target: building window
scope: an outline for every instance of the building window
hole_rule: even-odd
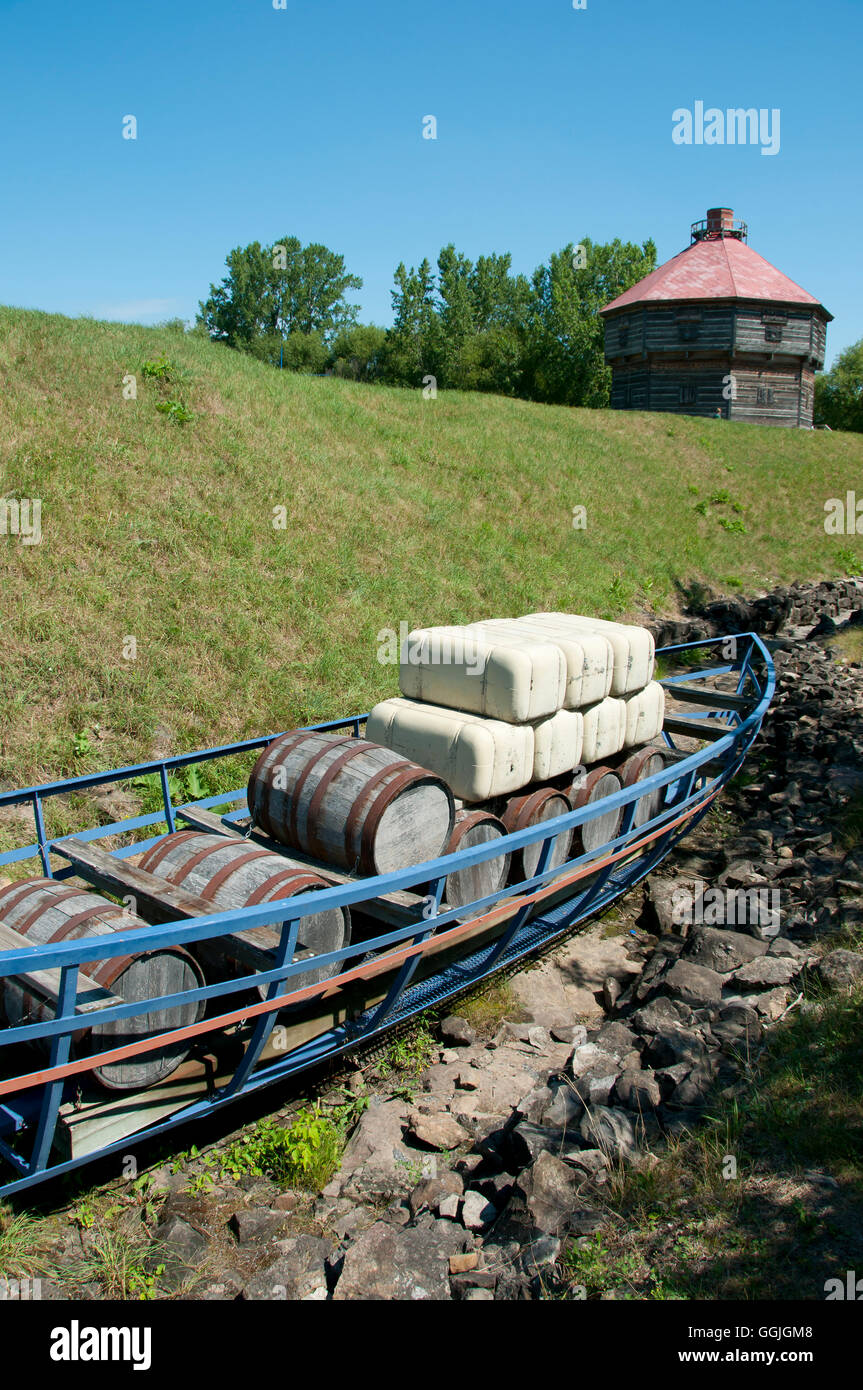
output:
[[[695,382],[686,382],[680,386],[680,403],[683,405],[692,405],[696,403],[697,399],[697,388]]]
[[[765,342],[779,343],[782,339],[782,325],[769,323],[765,325]]]
[[[697,310],[687,310],[679,312],[676,316],[679,337],[681,341],[695,341],[698,336],[702,314]]]
[[[762,405],[772,405],[774,402],[774,392],[773,388],[762,386],[757,386],[757,404]]]

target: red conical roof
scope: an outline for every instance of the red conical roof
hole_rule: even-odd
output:
[[[820,305],[819,301],[773,266],[743,241],[729,235],[698,240],[605,306],[600,312],[604,314],[642,302],[729,299],[765,300],[786,304]]]

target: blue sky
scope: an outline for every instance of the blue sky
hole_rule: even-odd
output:
[[[232,247],[291,234],[338,249],[365,286],[356,296],[363,319],[389,323],[393,269],[437,254],[449,240],[468,255],[510,250],[515,270],[528,272],[568,241],[655,238],[662,261],[689,244],[689,224],[713,205],[729,205],[750,224],[750,244],[824,302],[836,317],[828,332],[828,361],[863,334],[861,99],[863,2],[852,0],[730,0],[700,7],[689,0],[587,0],[587,9],[573,10],[572,0],[315,0],[288,0],[281,11],[270,0],[0,1],[0,302],[145,322],[193,315]],[[671,113],[701,100],[708,107],[780,108],[779,154],[762,156],[760,146],[674,145]],[[438,139],[421,138],[425,115],[437,117]],[[126,115],[137,117],[137,140],[121,138]]]

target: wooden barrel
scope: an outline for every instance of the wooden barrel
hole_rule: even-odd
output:
[[[575,780],[570,789],[569,796],[574,809],[580,809],[586,805],[592,805],[621,790],[622,784],[619,774],[606,766],[598,766]],[[595,816],[575,829],[575,843],[578,854],[584,854],[598,849],[618,835],[623,811],[619,808]]]
[[[646,747],[636,751],[619,767],[618,772],[624,787],[629,787],[662,771],[666,764],[662,751],[652,747]],[[634,826],[643,825],[659,814],[664,804],[666,788],[660,787],[651,792],[641,796],[636,805],[633,821]]]
[[[503,854],[471,867],[457,870],[447,876],[444,894],[445,902],[452,907],[463,906],[492,893],[504,885],[510,868],[510,854]],[[456,812],[455,823],[445,852],[449,854],[498,839],[507,833],[506,828],[499,818],[486,811],[462,809]]]
[[[507,833],[512,833],[564,815],[572,809],[570,801],[564,793],[552,787],[543,787],[508,799],[502,818]],[[543,843],[541,839],[522,850],[513,852],[510,882],[517,882],[535,874]],[[558,835],[553,843],[547,868],[554,868],[566,862],[569,857],[573,831],[569,830]]]
[[[95,937],[112,937],[116,932],[147,928],[145,921],[99,895],[39,877],[0,890],[0,919],[35,945]],[[92,979],[129,1003],[196,988],[205,983],[200,969],[188,953],[178,946],[88,963],[81,969]],[[89,1050],[97,1052],[131,1043],[166,1030],[183,1027],[198,1021],[204,1014],[204,1001],[197,1001],[89,1027]],[[93,1069],[93,1074],[106,1088],[125,1091],[145,1088],[168,1076],[188,1054],[189,1044],[176,1044]],[[7,976],[3,993],[3,1009],[10,1025],[47,1021],[55,1016],[54,1004],[34,997]],[[77,1046],[85,1035],[83,1031],[74,1038]]]
[[[163,838],[140,858],[139,867],[211,902],[215,909],[229,910],[287,898],[306,892],[322,891],[331,885],[312,870],[286,860],[280,855],[244,840],[204,832],[178,831]],[[350,913],[346,907],[328,909],[299,918],[296,961],[338,950],[350,943]],[[277,943],[281,928],[278,924],[245,932],[246,940],[259,941],[263,950],[272,949]],[[337,973],[339,967],[331,965],[305,972],[295,980],[299,989]],[[201,945],[209,960],[231,957],[228,945],[217,938]],[[261,986],[262,996],[268,987]]]
[[[424,862],[441,855],[455,824],[453,794],[441,778],[384,747],[359,739],[312,731],[287,733],[272,742],[257,759],[248,783],[248,805],[253,822],[274,839],[318,859],[367,875],[387,873]]]

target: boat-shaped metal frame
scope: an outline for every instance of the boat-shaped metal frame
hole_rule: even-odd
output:
[[[11,1195],[102,1156],[136,1146],[359,1045],[415,1014],[450,998],[553,941],[598,912],[652,871],[685,833],[704,816],[723,785],[737,772],[758,733],[775,689],[770,653],[757,635],[751,633],[660,648],[657,656],[687,669],[663,680],[667,692],[697,707],[683,718],[667,717],[662,738],[672,757],[664,770],[606,799],[498,840],[393,873],[339,883],[315,893],[103,936],[0,952],[0,978],[55,971],[57,1010],[50,1020],[0,1029],[0,1179],[0,1196]],[[273,968],[153,1000],[114,1004],[97,1014],[100,1025],[199,1000],[207,1004],[203,1020],[84,1057],[73,1057],[72,1040],[83,1024],[76,1007],[79,975],[93,961],[208,940],[266,925],[282,928]],[[66,1156],[55,1146],[61,1110],[90,1070],[174,1043],[216,1044],[229,1033],[235,1038],[235,1060],[199,1096],[82,1154]],[[231,806],[222,819],[226,829],[246,814],[244,790],[174,806],[169,774],[225,756],[247,754],[265,747],[276,734],[179,756],[0,794],[0,807],[30,806],[37,840],[0,855],[0,866],[37,859],[45,876],[63,879],[79,872],[61,856],[64,837],[46,836],[44,807],[48,799],[156,773],[161,781],[163,810],[77,833],[78,842],[159,829],[157,834],[112,851],[117,861],[136,855],[210,806]],[[345,905],[357,910],[383,896],[410,888],[423,892],[423,908],[415,920],[312,960],[295,960],[299,920],[308,913]],[[542,842],[535,875],[464,907],[441,906],[446,874]],[[548,870],[554,836],[618,807],[623,811],[619,834],[600,848]],[[299,1019],[317,1007],[332,1024],[282,1050],[273,1046],[276,1021]],[[45,1063],[12,1076],[4,1064],[5,1048],[37,1041],[49,1047]],[[657,814],[641,825],[633,824],[638,801],[658,790],[662,804]],[[372,1001],[348,1017],[337,1005],[356,986]],[[365,715],[310,726],[361,734]],[[683,733],[707,741],[707,746],[685,753],[674,742]],[[324,965],[335,973],[322,982],[304,984],[303,975]],[[253,987],[266,985],[266,997],[249,1002]]]

